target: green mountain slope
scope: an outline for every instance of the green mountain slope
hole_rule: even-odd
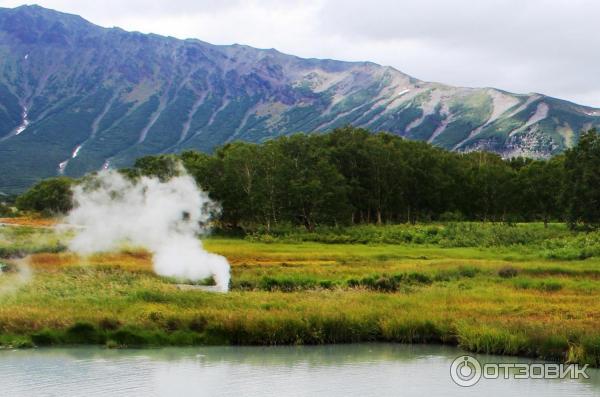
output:
[[[16,192],[42,178],[62,173],[74,176],[102,168],[128,165],[137,157],[149,154],[175,152],[190,148],[208,151],[219,145],[238,139],[257,142],[284,134],[323,131],[347,124],[388,131],[413,139],[425,140],[452,150],[467,151],[482,149],[491,150],[506,156],[523,155],[542,157],[558,153],[574,143],[582,129],[600,124],[600,111],[537,94],[517,95],[491,88],[460,88],[420,81],[391,68],[367,62],[357,63],[299,58],[272,50],[262,50],[240,45],[217,46],[196,40],[184,40],[99,27],[79,17],[33,6],[0,10],[0,191]]]

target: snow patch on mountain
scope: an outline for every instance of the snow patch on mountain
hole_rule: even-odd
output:
[[[15,131],[15,135],[19,135],[25,131],[29,125],[30,124],[30,120],[28,118],[28,108],[24,106],[23,108],[22,115],[22,121],[21,125],[18,126]]]

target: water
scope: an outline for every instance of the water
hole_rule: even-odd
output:
[[[6,351],[0,352],[0,396],[177,396],[362,396],[503,396],[516,395],[539,396],[600,396],[600,373],[596,370],[587,370],[591,377],[587,380],[493,380],[483,379],[474,387],[462,388],[454,384],[450,377],[450,365],[453,359],[465,353],[455,348],[439,346],[415,346],[380,344],[362,344],[313,347],[212,347],[129,350],[111,350],[96,348],[43,349]],[[478,355],[483,362],[529,362],[523,359]]]

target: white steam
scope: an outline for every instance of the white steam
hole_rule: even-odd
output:
[[[5,279],[7,280],[0,280],[0,296],[16,293],[21,287],[29,282],[32,278],[32,272],[29,266],[29,257],[10,261],[15,265],[14,271],[7,272],[0,266],[0,278]]]
[[[133,183],[115,171],[102,171],[89,182],[74,187],[74,198],[75,206],[66,219],[66,223],[78,226],[76,235],[68,245],[71,250],[84,255],[94,253],[118,249],[124,242],[143,247],[152,252],[155,272],[160,275],[192,280],[201,280],[212,276],[219,291],[228,291],[230,266],[225,258],[205,251],[196,235],[205,231],[205,225],[209,221],[214,205],[205,193],[199,189],[193,178],[185,174],[163,182],[156,178],[143,177]]]

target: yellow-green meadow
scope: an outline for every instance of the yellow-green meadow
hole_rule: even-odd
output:
[[[407,343],[443,343],[459,345],[467,350],[600,365],[600,260],[589,247],[595,234],[576,234],[557,224],[547,229],[538,224],[512,226],[514,233],[544,234],[543,244],[533,238],[531,243],[474,247],[427,241],[400,243],[324,243],[297,236],[240,238],[210,237],[203,242],[207,250],[227,257],[231,265],[231,287],[229,293],[214,293],[179,286],[181,281],[155,275],[150,253],[130,248],[117,253],[97,254],[84,258],[66,251],[53,229],[15,226],[0,227],[0,253],[2,266],[0,278],[0,344],[17,347],[65,344],[102,344],[111,347],[150,345],[238,344],[312,344],[381,341]],[[401,226],[409,234],[425,226]],[[493,226],[473,226],[477,230]],[[23,260],[13,258],[29,254]],[[588,252],[577,256],[577,250]]]

